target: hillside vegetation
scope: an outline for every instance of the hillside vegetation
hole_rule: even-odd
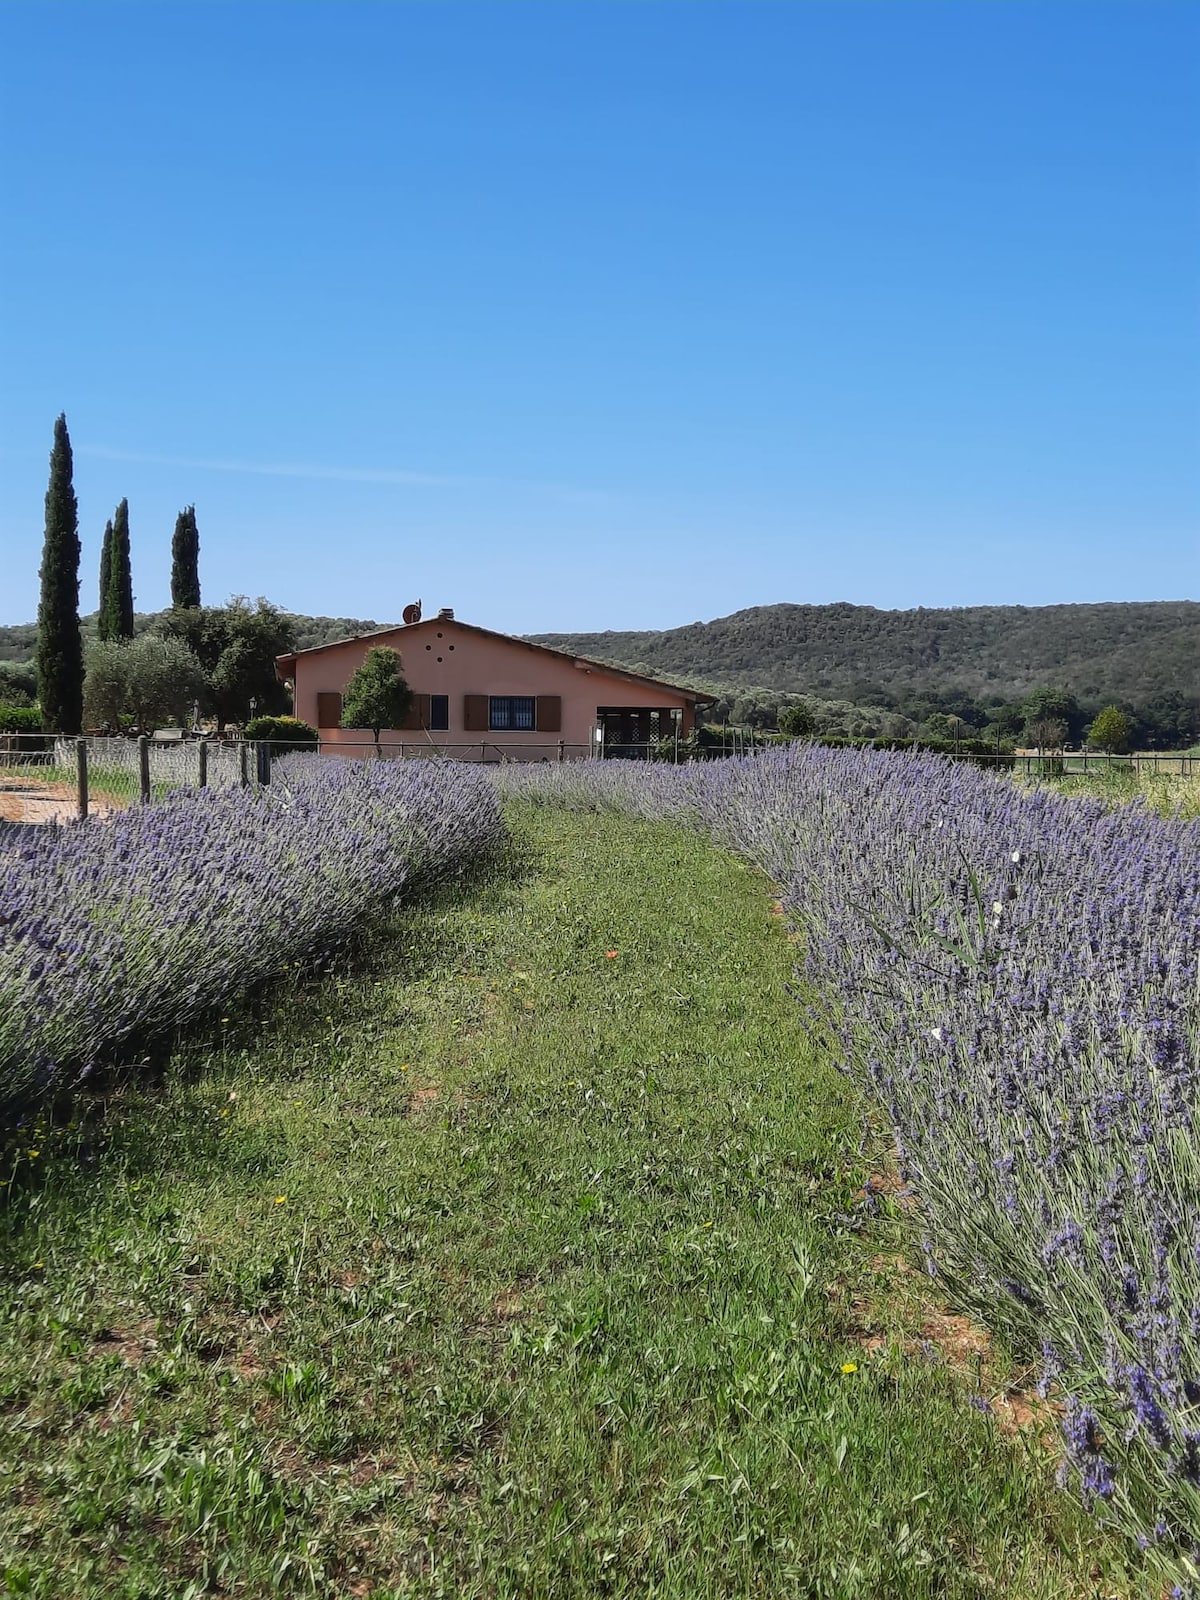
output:
[[[1130,743],[1143,750],[1187,749],[1200,738],[1200,603],[1179,601],[1045,607],[991,607],[893,612],[842,604],[826,606],[773,605],[671,630],[527,636],[540,643],[704,690],[712,696],[708,719],[753,728],[777,728],[782,712],[805,702],[814,730],[825,737],[931,739],[978,737],[996,746],[1015,737],[1080,740],[1105,705],[1119,706]],[[239,671],[224,693],[199,697],[209,711],[237,722],[253,694],[262,709],[282,711],[273,663],[276,655],[366,633],[391,625],[358,618],[311,617],[235,600],[227,607],[235,632],[248,630],[258,658],[255,674]],[[32,669],[36,627],[30,624],[0,629],[0,699],[26,706],[37,691]],[[179,612],[144,613],[135,619],[136,632],[177,635],[194,650],[214,683],[229,676],[216,663],[232,636],[226,626],[210,639],[206,612],[181,631]],[[1051,714],[1033,704],[1050,686],[1055,692],[1054,729],[1035,734],[1034,726]],[[95,637],[97,617],[82,619],[85,649]]]
[[[879,704],[888,692],[958,689],[978,698],[1019,699],[1040,683],[1053,683],[1091,704],[1122,698],[1140,701],[1171,690],[1200,695],[1200,602],[1176,601],[1021,607],[1008,606],[888,611],[842,603],[820,606],[787,604],[753,607],[707,623],[698,622],[668,630],[531,634],[533,641],[667,679],[685,678],[724,688],[764,688]]]
[[[392,626],[391,623],[343,617],[314,617],[284,612],[283,617],[294,629],[295,649],[302,650],[338,640]],[[0,662],[26,663],[33,661],[37,634],[36,623],[0,626]],[[170,610],[135,614],[135,635],[149,632],[170,617]],[[81,618],[81,629],[85,644],[98,636],[98,613],[91,613]]]

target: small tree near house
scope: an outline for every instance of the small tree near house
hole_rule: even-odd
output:
[[[344,692],[341,726],[346,729],[371,728],[378,756],[381,755],[380,733],[383,728],[401,728],[412,704],[412,692],[403,676],[400,653],[383,646],[370,649],[363,663],[353,674]]]

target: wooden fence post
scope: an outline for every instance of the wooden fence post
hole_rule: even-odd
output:
[[[256,743],[256,774],[258,785],[265,786],[270,785],[271,761],[271,746],[269,741],[261,740]]]
[[[82,821],[87,820],[89,808],[88,767],[88,752],[86,738],[76,738],[78,818]]]
[[[144,805],[149,803],[151,797],[150,784],[149,738],[145,735],[140,735],[138,741],[139,777],[139,791],[140,803]]]
[[[208,777],[208,745],[207,740],[201,739],[198,746],[198,787],[203,788],[207,787]]]
[[[243,788],[248,787],[249,783],[248,762],[248,744],[243,740],[238,743],[239,761],[239,785]]]

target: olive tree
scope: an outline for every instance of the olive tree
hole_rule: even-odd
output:
[[[145,635],[133,640],[93,641],[87,649],[84,706],[88,726],[131,724],[143,732],[163,724],[181,724],[190,719],[193,704],[205,695],[207,686],[203,670],[195,654],[177,639]]]

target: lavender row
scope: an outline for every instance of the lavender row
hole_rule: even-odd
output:
[[[347,932],[370,909],[422,879],[450,870],[499,839],[503,828],[494,788],[478,770],[422,764],[324,762],[288,763],[268,789],[181,791],[159,803],[86,824],[0,832],[0,1115],[10,1125],[46,1094],[67,1085],[125,1045],[175,1029],[279,971],[283,965]]]
[[[1093,1505],[1169,1558],[1186,1584],[1200,1567],[1200,1151],[1196,1116],[1200,1081],[1200,823],[1159,818],[1141,805],[1112,809],[1088,798],[1066,799],[931,757],[800,748],[690,769],[615,765],[506,775],[507,786],[559,803],[620,808],[697,824],[768,872],[805,937],[805,1004],[845,1070],[869,1084],[894,1128],[905,1177],[917,1195],[929,1266],[959,1299],[1041,1362],[1043,1392],[1062,1403],[1069,1473]]]

